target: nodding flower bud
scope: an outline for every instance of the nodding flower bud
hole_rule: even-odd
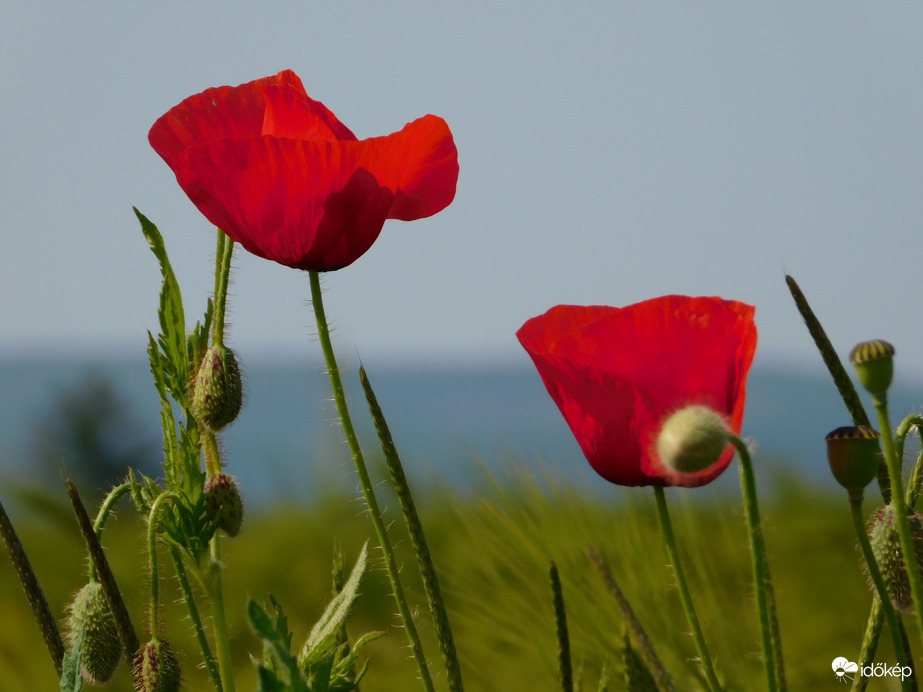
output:
[[[835,479],[850,492],[861,492],[874,478],[878,469],[880,456],[879,442],[880,434],[869,426],[844,426],[834,430],[826,436],[828,462]]]
[[[211,430],[217,432],[235,420],[241,409],[242,403],[242,382],[240,370],[233,351],[221,345],[213,345],[206,351],[192,384],[192,392],[190,408],[197,421]]]
[[[180,687],[181,676],[179,664],[175,654],[167,641],[154,636],[150,641],[140,647],[135,657],[132,671],[136,690],[140,692],[176,692]]]
[[[904,612],[913,610],[913,605],[908,574],[895,522],[899,520],[891,503],[873,514],[868,530],[873,555],[879,567],[888,592],[895,609]],[[923,576],[923,526],[920,515],[911,510],[908,515],[914,548],[914,568]],[[869,579],[870,587],[875,591],[874,583]]]
[[[118,634],[114,618],[106,600],[101,585],[98,581],[91,581],[77,592],[69,608],[69,613],[67,629],[71,647],[75,645],[80,627],[85,628],[81,650],[81,666],[80,671],[85,680],[97,685],[102,685],[111,678],[122,656],[123,649]]]
[[[662,463],[672,470],[681,473],[694,473],[706,469],[717,462],[730,441],[730,433],[724,420],[718,413],[704,406],[694,405],[675,412],[666,419],[657,440],[657,450]]]
[[[882,340],[873,340],[857,344],[850,353],[850,360],[853,364],[860,382],[867,391],[876,396],[884,394],[890,385],[893,377],[893,357],[896,351],[891,344]]]
[[[223,530],[231,537],[236,537],[241,529],[243,509],[241,497],[234,478],[224,473],[215,473],[207,480],[204,487],[205,507],[207,517],[219,528]]]

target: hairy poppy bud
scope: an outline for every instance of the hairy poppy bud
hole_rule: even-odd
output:
[[[240,370],[233,351],[221,345],[214,345],[206,351],[193,382],[190,408],[197,421],[212,430],[217,432],[235,420],[242,406],[242,383]]]
[[[869,525],[869,536],[873,554],[881,572],[891,600],[896,610],[904,612],[912,611],[913,605],[908,574],[895,523],[898,519],[892,504],[888,504],[874,515]],[[912,511],[908,517],[913,538],[915,567],[923,576],[923,525],[919,514]]]
[[[167,641],[154,636],[150,641],[140,647],[135,657],[133,669],[133,674],[136,690],[140,692],[176,692],[180,687],[181,676],[179,664],[175,654]]]
[[[716,412],[706,407],[695,405],[680,410],[670,415],[664,423],[657,441],[657,448],[661,461],[669,468],[680,473],[695,473],[708,468],[719,460],[729,441],[730,434],[723,418]]]
[[[85,679],[97,685],[102,685],[112,676],[121,658],[123,649],[117,631],[115,621],[104,595],[101,584],[96,581],[91,581],[79,590],[69,608],[68,627],[69,636],[72,647],[81,626],[85,628],[81,652],[81,665],[80,672]]]
[[[854,366],[859,380],[863,387],[873,395],[880,395],[885,393],[890,385],[893,377],[893,357],[896,351],[891,344],[882,340],[874,340],[857,344],[850,353],[850,360]]]
[[[216,526],[232,537],[238,534],[241,526],[243,510],[241,497],[234,478],[224,473],[215,473],[206,482],[204,488],[206,515]]]
[[[880,455],[879,446],[879,433],[870,426],[844,426],[834,430],[826,436],[828,461],[832,472],[837,481],[849,491],[862,491],[874,478],[878,468]]]

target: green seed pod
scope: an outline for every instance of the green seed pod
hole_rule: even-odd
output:
[[[140,692],[176,692],[180,687],[181,677],[179,664],[175,654],[167,641],[154,636],[149,642],[141,646],[136,654],[132,671],[136,690]]]
[[[862,491],[876,475],[880,457],[879,440],[880,434],[869,426],[844,426],[834,430],[826,436],[828,461],[832,472],[837,481],[848,490],[853,492]]]
[[[241,373],[234,352],[223,346],[211,346],[206,352],[193,381],[190,409],[198,422],[213,431],[217,432],[235,420],[241,409],[243,397]]]
[[[895,523],[897,519],[893,506],[890,504],[874,514],[869,526],[869,536],[873,554],[878,565],[895,609],[902,612],[910,612],[913,608],[909,579]],[[911,532],[914,540],[915,567],[923,576],[923,526],[920,515],[913,512],[909,515]],[[870,578],[869,582],[874,593],[875,587]]]
[[[81,653],[81,675],[88,681],[97,685],[102,685],[111,678],[122,656],[123,649],[118,634],[114,618],[107,603],[100,582],[91,581],[79,590],[70,606],[67,627],[69,639],[72,647],[81,626],[85,627]]]
[[[234,478],[224,473],[215,473],[206,482],[204,488],[206,515],[217,527],[225,531],[228,536],[233,537],[237,536],[240,530],[242,522],[243,507],[241,497]]]
[[[884,394],[890,385],[893,377],[893,357],[896,351],[891,344],[882,340],[874,340],[857,344],[850,353],[850,360],[854,366],[859,380],[862,385],[867,391],[876,396]]]
[[[728,444],[730,434],[724,419],[716,412],[706,407],[694,405],[675,412],[665,420],[657,441],[657,448],[661,461],[669,468],[680,473],[695,473],[706,469],[718,461]]]

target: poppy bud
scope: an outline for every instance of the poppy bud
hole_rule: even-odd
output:
[[[70,641],[73,647],[80,628],[85,627],[81,651],[81,665],[80,672],[85,679],[97,685],[102,685],[112,676],[122,656],[122,647],[118,634],[115,621],[104,595],[101,584],[97,581],[91,581],[79,590],[69,608],[68,629]]]
[[[718,461],[729,442],[730,434],[723,418],[716,412],[706,407],[695,405],[676,411],[665,420],[657,441],[657,448],[661,461],[669,468],[680,473],[694,473],[704,470]]]
[[[133,674],[136,690],[140,692],[176,692],[180,687],[180,667],[175,654],[167,641],[154,636],[148,643],[142,645],[136,654],[133,669]]]
[[[872,394],[877,396],[885,393],[890,385],[893,377],[893,357],[896,351],[891,344],[882,340],[874,340],[857,344],[850,353],[850,360],[854,366],[859,380],[863,387]]]
[[[869,536],[873,554],[880,569],[892,603],[897,611],[910,612],[913,606],[908,574],[905,565],[903,553],[895,524],[897,518],[892,504],[888,504],[874,515],[869,526]],[[923,576],[923,526],[920,515],[911,510],[909,520],[914,546],[915,567]]]
[[[849,491],[862,491],[876,475],[879,463],[879,433],[869,426],[844,426],[834,430],[826,436],[828,461],[832,472],[837,481]]]
[[[235,420],[241,409],[242,403],[242,383],[240,370],[233,351],[221,345],[214,345],[206,351],[193,382],[190,408],[197,421],[213,431],[217,432]]]
[[[224,473],[215,473],[206,482],[204,488],[206,516],[218,527],[223,530],[231,537],[238,535],[241,526],[243,509],[241,497],[234,478]]]

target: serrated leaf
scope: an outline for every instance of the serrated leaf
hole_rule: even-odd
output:
[[[255,600],[249,599],[247,607],[248,618],[254,631],[264,642],[264,655],[269,658],[259,666],[261,682],[260,692],[264,690],[292,692],[311,692],[302,674],[297,661],[288,649],[286,639],[290,639],[284,632],[280,632],[270,616]],[[273,688],[272,684],[282,685]]]
[[[186,327],[181,292],[166,251],[162,236],[156,226],[135,208],[134,211],[140,222],[142,231],[159,263],[163,280],[160,297],[159,316],[161,331],[161,345],[166,356],[173,367],[177,381],[171,384],[172,393],[183,404],[185,397],[185,382],[188,378],[189,361],[187,356]]]
[[[59,689],[63,692],[81,692],[83,685],[83,678],[80,673],[81,659],[81,653],[86,627],[84,622],[75,633],[72,643],[72,648],[66,654],[62,660],[60,683]]]
[[[313,660],[335,640],[339,629],[344,622],[353,604],[358,596],[358,590],[363,576],[367,567],[367,542],[362,548],[359,558],[342,590],[334,597],[321,617],[312,629],[305,644],[299,659],[302,667]]]

